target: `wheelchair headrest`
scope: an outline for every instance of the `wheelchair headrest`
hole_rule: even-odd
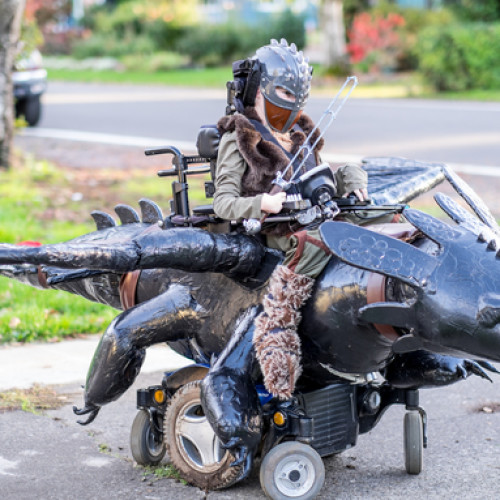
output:
[[[218,150],[220,139],[220,135],[218,130],[215,125],[205,125],[200,128],[198,135],[196,144],[199,155],[203,157],[212,160],[217,158]]]

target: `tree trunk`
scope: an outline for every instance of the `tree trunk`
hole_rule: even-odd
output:
[[[327,67],[334,67],[341,68],[347,65],[346,35],[343,14],[343,2],[338,0],[323,0],[322,5],[322,15],[323,35],[325,55],[325,63]]]
[[[0,0],[0,167],[7,168],[10,166],[11,154],[11,148],[13,136],[14,124],[14,100],[13,95],[12,72],[19,38],[21,22],[26,0]]]

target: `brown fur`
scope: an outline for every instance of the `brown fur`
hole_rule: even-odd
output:
[[[218,123],[218,128],[221,134],[236,130],[238,148],[248,167],[242,179],[242,196],[248,197],[271,191],[272,183],[278,171],[283,171],[289,162],[289,158],[279,146],[272,142],[264,139],[248,119],[260,120],[254,108],[247,107],[244,115],[238,114],[221,118]],[[314,127],[314,123],[307,115],[303,114],[297,123],[303,131],[291,131],[292,148],[291,153],[295,154]],[[319,152],[323,146],[324,141],[321,139],[315,149],[316,158],[319,159]],[[311,143],[313,143],[321,132],[317,129],[312,136]]]
[[[256,120],[262,123],[254,108],[247,107],[244,114],[237,114],[221,118],[217,126],[222,136],[225,132],[236,131],[236,138],[239,151],[248,166],[242,178],[241,196],[248,197],[270,192],[274,180],[278,171],[283,171],[289,163],[289,159],[282,149],[273,142],[265,140],[248,119]],[[290,153],[295,154],[314,128],[314,123],[307,115],[303,114],[297,123],[302,130],[291,131],[292,148]],[[288,223],[280,223],[272,227],[264,229],[261,233],[281,236],[292,232]],[[319,152],[323,146],[324,142],[322,138],[316,146],[314,152],[317,164],[319,161]],[[320,132],[317,128],[310,139],[312,145],[318,137]]]
[[[264,383],[268,391],[279,398],[284,399],[291,397],[294,390],[295,384],[301,373],[301,348],[300,339],[296,330],[301,318],[300,308],[310,296],[314,280],[306,276],[293,273],[290,269],[284,266],[278,266],[272,274],[268,288],[268,293],[263,302],[264,310],[255,321],[256,327],[253,340],[256,352],[264,378]]]

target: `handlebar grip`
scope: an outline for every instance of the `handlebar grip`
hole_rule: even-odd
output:
[[[157,172],[157,174],[159,177],[168,176],[174,176],[178,174],[178,172],[174,169],[171,169],[167,170],[161,170]]]

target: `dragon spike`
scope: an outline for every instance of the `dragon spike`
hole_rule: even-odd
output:
[[[488,250],[491,250],[496,251],[497,249],[497,243],[495,239],[491,239],[493,240],[490,240],[487,246]]]
[[[462,236],[463,230],[459,228],[451,226],[427,214],[415,209],[405,208],[403,212],[404,217],[414,226],[419,229],[432,240],[438,244],[455,241]]]
[[[120,205],[116,205],[115,210],[116,213],[119,217],[122,224],[126,224],[139,223],[140,219],[138,214],[132,207],[122,204],[118,204]]]
[[[500,235],[500,229],[493,215],[485,204],[469,185],[447,166],[443,170],[444,175],[460,196],[465,200],[480,220],[490,228],[497,234]]]
[[[494,235],[491,229],[483,223],[475,216],[446,195],[442,193],[437,193],[434,198],[443,211],[457,223],[470,231],[477,236],[479,241],[484,242],[488,241],[486,234]]]
[[[116,226],[116,222],[111,215],[101,211],[92,211],[91,215],[95,223],[98,230]]]
[[[163,216],[161,208],[157,204],[150,200],[144,198],[139,201],[139,203],[141,210],[142,222],[147,223],[155,224],[159,221],[163,220]]]

